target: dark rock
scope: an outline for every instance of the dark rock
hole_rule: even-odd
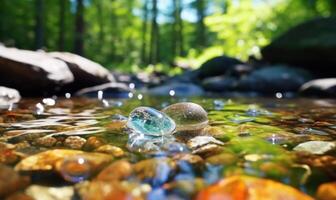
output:
[[[126,84],[122,83],[105,83],[107,84],[100,85],[82,89],[77,92],[76,95],[79,96],[83,96],[97,98],[99,90],[103,92],[103,98],[127,98],[130,91],[131,92],[132,91]]]
[[[200,96],[204,94],[204,93],[203,89],[196,85],[191,83],[167,83],[167,84],[160,86],[155,87],[148,90],[148,93],[152,95],[163,96],[170,96],[168,95],[181,97],[196,96]]]
[[[199,70],[199,76],[197,76],[201,79],[208,77],[217,76],[226,74],[231,73],[231,72],[234,68],[237,65],[241,65],[244,63],[234,58],[229,57],[225,56],[219,56],[209,60],[202,64]]]
[[[0,84],[9,87],[19,90],[21,94],[25,96],[46,95],[56,93],[64,86],[73,82],[74,78],[66,63],[60,60],[53,58],[42,52],[36,52],[25,50],[21,50],[14,48],[7,48],[3,46],[0,46]]]
[[[202,81],[202,86],[205,90],[210,91],[217,92],[221,92],[230,90],[234,89],[237,83],[237,81],[236,79],[232,77],[222,76],[217,76],[213,77],[207,78]]]
[[[262,55],[264,60],[274,63],[284,63],[309,69],[319,75],[326,77],[331,77],[336,75],[335,65],[336,66],[336,26],[336,17],[332,17],[328,18],[318,18],[301,24],[291,29],[275,40],[269,45],[262,49]]]
[[[115,79],[109,71],[99,64],[88,59],[75,54],[70,53],[66,52],[52,52],[47,54],[54,58],[64,61],[68,66],[74,77],[74,80],[68,87],[72,88],[73,91],[80,89],[93,86],[102,84],[115,81]]]
[[[0,165],[0,199],[8,195],[26,187],[27,187],[30,182],[30,181],[29,177],[21,176],[11,168],[7,166],[3,165]]]
[[[284,92],[297,91],[303,83],[311,79],[311,75],[305,70],[281,65],[277,65],[275,66],[265,67],[257,70],[253,72],[249,75],[241,79],[238,84],[238,89],[245,91],[253,91],[265,93]]]
[[[18,91],[14,89],[0,86],[0,108],[4,106],[8,106],[13,103],[16,103],[20,101],[21,97]]]
[[[327,78],[323,79],[318,79],[310,81],[304,84],[300,89],[300,91],[303,95],[325,97],[336,97],[336,78]]]
[[[199,70],[194,70],[192,71],[187,71],[179,75],[172,77],[167,80],[167,82],[173,82],[188,83],[195,82],[197,81],[198,73],[199,75]]]

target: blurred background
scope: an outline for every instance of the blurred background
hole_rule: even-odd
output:
[[[178,82],[192,82],[202,86],[207,91],[224,91],[233,90],[271,92],[273,93],[279,90],[296,91],[306,82],[315,78],[335,77],[336,55],[336,0],[126,0],[1,0],[0,13],[0,41],[4,46],[32,50],[42,50],[46,52],[71,52],[97,62],[116,75],[119,82],[118,73],[135,74],[142,72],[150,74],[164,75],[156,84],[167,78],[185,73],[182,77],[172,80]],[[279,80],[275,85],[260,89],[274,80]],[[1,84],[16,88],[10,80]],[[185,74],[186,71],[192,71],[200,67],[197,73]],[[241,78],[251,73],[255,76],[247,79]],[[281,85],[288,80],[291,86]],[[265,66],[274,68],[265,71]],[[262,67],[262,72],[253,73]],[[299,68],[306,72],[292,70]],[[226,77],[217,78],[218,74]],[[258,86],[250,88],[250,84]],[[333,78],[332,85],[336,84]],[[7,60],[3,66],[8,65]],[[147,81],[154,80],[149,77]],[[280,73],[278,77],[273,76]]]
[[[336,13],[336,1],[332,0],[126,0],[5,0],[1,0],[0,15],[0,41],[6,45],[26,49],[44,49],[50,51],[68,51],[84,56],[102,64],[108,68],[131,72],[135,72],[140,69],[154,70],[151,64],[156,65],[155,70],[165,70],[169,73],[176,73],[180,68],[172,69],[176,65],[188,67],[197,67],[205,61],[215,56],[223,54],[245,60],[252,56],[260,58],[260,49],[268,44],[275,38],[292,27],[304,21],[320,16],[326,17]]]

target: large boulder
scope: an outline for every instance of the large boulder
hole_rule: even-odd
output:
[[[74,90],[78,90],[79,89],[93,86],[98,85],[109,82],[116,81],[112,75],[109,71],[99,64],[90,60],[75,54],[70,53],[66,52],[52,52],[47,54],[52,57],[64,61],[68,66],[74,77],[74,81],[68,86]]]
[[[89,87],[109,82],[114,81],[114,77],[107,70],[97,63],[94,62],[80,56],[69,53],[63,53],[59,52],[47,53],[40,51],[38,52],[13,48],[7,48],[3,46],[0,46],[0,85],[17,89],[24,96],[44,96],[68,92],[72,93],[82,88]]]
[[[25,50],[21,50],[14,48],[7,48],[3,46],[0,46],[0,85],[10,87],[19,90],[21,94],[26,96],[39,95],[46,95],[49,93],[56,93],[61,87],[74,81],[74,77],[66,63],[60,60],[51,57],[42,52],[37,52]]]
[[[315,72],[318,76],[331,77],[336,75],[336,23],[336,17],[331,17],[329,18],[318,18],[301,24],[291,29],[276,39],[269,45],[262,49],[262,53],[263,59],[272,63],[283,63],[303,67]]]
[[[207,61],[200,66],[198,76],[201,79],[205,79],[203,78],[209,77],[227,74],[231,74],[235,67],[236,66],[243,65],[243,62],[242,62],[237,59],[225,56],[217,56],[219,57],[215,57]]]
[[[336,97],[336,78],[327,78],[323,79],[318,79],[310,81],[304,84],[300,89],[301,94],[310,96],[327,97]]]
[[[302,69],[287,66],[279,65],[274,66],[265,66],[253,72],[247,76],[242,78],[238,83],[238,89],[245,91],[254,91],[263,93],[288,92],[294,92],[298,91],[302,84],[312,79],[310,73]]]

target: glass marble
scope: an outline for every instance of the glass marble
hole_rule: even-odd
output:
[[[91,166],[89,162],[84,158],[79,156],[76,156],[72,157],[68,157],[70,158],[64,160],[61,165],[61,174],[64,179],[64,180],[75,183],[80,182],[85,180],[90,176]]]
[[[131,112],[128,119],[127,126],[129,128],[135,132],[141,134],[155,136],[161,136],[174,134],[173,133],[176,127],[175,123],[170,117],[163,113],[153,108],[147,107],[138,107]]]
[[[201,129],[205,128],[208,124],[208,120],[207,113],[200,105],[194,103],[188,102],[179,102],[181,103],[176,103],[169,106],[163,109],[162,111],[174,120],[176,124],[176,130],[179,131],[192,131]]]

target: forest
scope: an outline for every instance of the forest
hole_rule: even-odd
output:
[[[318,16],[329,16],[336,13],[336,1],[332,0],[126,0],[1,0],[0,15],[0,41],[7,46],[13,46],[18,48],[34,50],[42,49],[46,51],[68,51],[84,56],[97,62],[110,69],[128,72],[135,72],[139,70],[156,71],[164,71],[171,74],[179,73],[182,67],[189,67],[194,68],[210,58],[220,55],[232,56],[247,61],[250,57],[260,58],[260,49],[286,30],[299,23]]]

